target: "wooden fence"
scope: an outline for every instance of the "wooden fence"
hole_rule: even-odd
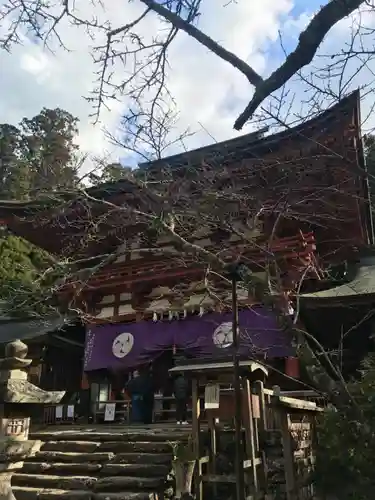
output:
[[[324,409],[315,402],[283,395],[278,387],[272,390],[264,389],[262,382],[255,382],[249,390],[247,409],[243,418],[243,434],[244,446],[243,469],[245,484],[244,500],[272,500],[276,499],[297,500],[309,500],[314,499],[313,473],[315,460],[314,453],[316,418]],[[208,448],[200,445],[200,455],[198,461],[198,471],[195,477],[195,491],[198,500],[205,498],[230,498],[233,494],[239,476],[235,472],[233,450],[234,436],[222,420],[218,424],[217,415],[206,411],[204,418],[208,420],[210,436],[208,454],[203,451]],[[226,443],[230,446],[225,446],[225,434],[230,435]],[[227,466],[221,466],[226,457]],[[202,441],[201,428],[198,440]],[[232,465],[228,458],[232,454]]]

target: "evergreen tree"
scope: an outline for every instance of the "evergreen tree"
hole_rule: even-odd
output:
[[[69,113],[58,108],[53,110],[44,108],[39,114],[30,119],[24,118],[18,127],[7,124],[0,124],[0,199],[24,200],[37,197],[41,193],[49,192],[59,189],[70,189],[77,185],[76,161],[78,150],[74,140],[78,132],[77,126],[78,120]],[[0,238],[0,299],[8,313],[17,314],[43,313],[50,306],[43,299],[43,286],[51,285],[52,274],[50,272],[45,280],[44,273],[51,263],[51,258],[44,252],[21,238],[4,233]]]
[[[25,158],[23,147],[23,138],[20,129],[12,125],[6,124],[0,124],[0,199],[13,199],[20,200],[25,198],[30,189],[30,173]]]
[[[133,177],[134,171],[129,167],[122,166],[120,163],[110,163],[99,169],[99,173],[91,173],[89,179],[90,177],[90,182],[94,185],[104,183],[120,181],[120,180],[128,178]]]
[[[78,133],[78,119],[60,108],[50,109],[43,108],[41,112],[31,119],[24,118],[21,123],[26,160],[31,170],[33,192],[50,191],[57,189],[72,188],[77,184],[77,172],[75,167],[78,148],[74,143],[74,139]]]

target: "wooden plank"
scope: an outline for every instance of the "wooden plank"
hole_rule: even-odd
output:
[[[296,398],[291,398],[280,396],[278,398],[277,404],[288,408],[297,410],[301,411],[319,412],[323,412],[324,408],[319,407],[313,402],[295,399]]]
[[[255,460],[253,461],[249,459],[244,460],[243,465],[244,469],[246,469],[252,467],[254,463],[254,466],[258,466],[262,464],[262,459],[260,458],[255,458]]]
[[[289,431],[289,418],[287,412],[280,409],[278,413],[280,426],[282,435],[283,445],[284,467],[285,472],[286,486],[287,500],[297,500],[295,492],[296,490],[294,468],[294,458],[292,446],[292,440],[291,435]]]
[[[310,431],[312,426],[311,423],[299,423],[291,422],[289,425],[290,430],[298,432],[299,431]]]
[[[259,429],[261,433],[267,429],[267,425],[266,406],[265,400],[264,383],[261,381],[255,381],[253,385],[255,391],[258,396],[259,400]]]

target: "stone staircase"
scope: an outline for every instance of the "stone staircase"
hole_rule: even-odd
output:
[[[156,427],[142,428],[122,426],[101,427],[83,427],[49,428],[43,431],[31,433],[30,439],[41,440],[40,451],[25,461],[23,468],[12,476],[12,489],[17,500],[147,500],[152,499],[159,500],[166,499],[173,495],[173,484],[170,474],[172,457],[169,442],[186,438],[189,428],[168,428]]]

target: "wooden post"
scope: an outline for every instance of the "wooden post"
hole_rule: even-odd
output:
[[[217,445],[217,441],[215,417],[210,415],[208,417],[208,422],[210,433],[210,444],[209,469],[209,473],[215,475],[216,473],[216,463]],[[215,482],[213,485],[213,491],[216,498],[217,492],[217,485]]]
[[[264,382],[259,380],[254,382],[254,387],[259,398],[260,419],[259,424],[259,428],[260,432],[264,432],[267,428],[267,419],[266,406],[264,390]]]
[[[286,486],[287,500],[297,500],[296,491],[296,486],[294,468],[294,457],[292,445],[292,440],[291,435],[289,429],[289,419],[288,415],[286,411],[280,408],[278,412],[279,421],[282,435],[283,451],[284,463]]]
[[[258,431],[262,436],[262,440],[264,440],[267,429],[267,415],[263,381],[257,379],[253,385],[255,390],[258,395],[259,401],[259,407],[260,417],[258,420]],[[264,492],[266,495],[268,492],[268,474],[267,459],[265,450],[260,447],[259,452],[262,461],[261,468],[261,485]]]
[[[244,424],[245,428],[246,444],[246,452],[248,457],[252,462],[252,470],[254,489],[255,493],[259,491],[258,483],[256,462],[255,447],[255,443],[253,419],[252,402],[250,383],[248,379],[243,379],[245,399],[244,412],[245,410],[245,420]]]
[[[203,493],[202,486],[202,468],[200,460],[200,409],[199,386],[198,378],[194,377],[192,381],[192,432],[193,440],[195,451],[196,463],[194,473],[194,487],[196,500],[202,500]]]

